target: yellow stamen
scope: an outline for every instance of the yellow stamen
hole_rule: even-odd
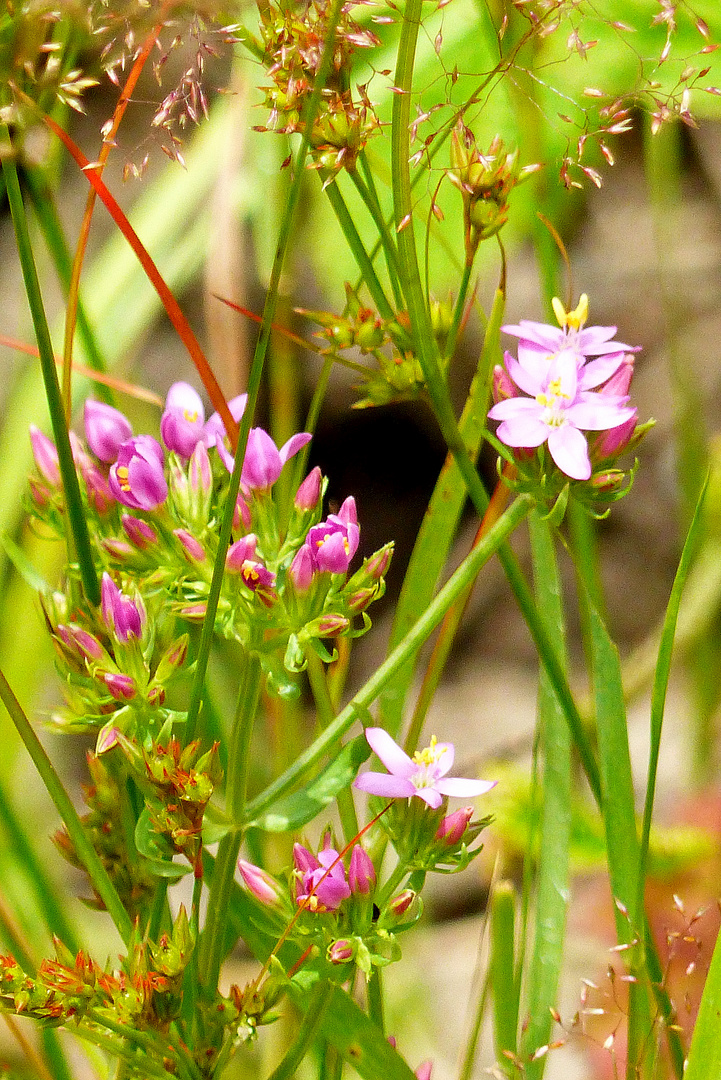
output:
[[[116,473],[120,487],[125,492],[130,492],[130,485],[128,481],[128,468],[125,466],[117,466]]]
[[[552,305],[554,313],[560,326],[564,328],[568,327],[575,330],[579,330],[586,322],[589,314],[589,304],[588,295],[584,293],[580,297],[579,302],[576,308],[567,312],[560,300],[556,296],[552,300]]]
[[[416,751],[413,756],[413,761],[420,765],[431,765],[436,763],[442,754],[446,752],[447,747],[437,748],[437,737],[433,735],[429,746],[420,751]]]
[[[195,411],[183,410],[183,416],[188,422],[193,423],[197,422],[198,418],[198,413]]]

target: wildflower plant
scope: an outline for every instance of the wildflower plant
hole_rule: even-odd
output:
[[[0,1006],[12,1025],[23,1014],[42,1028],[38,1074],[70,1078],[75,1062],[57,1028],[91,1046],[97,1076],[200,1080],[259,1071],[250,1044],[282,1016],[281,1059],[268,1074],[283,1080],[302,1066],[338,1080],[353,1069],[365,1080],[410,1080],[414,1073],[387,1032],[383,968],[402,959],[403,935],[423,919],[427,875],[465,872],[493,830],[494,771],[471,756],[456,776],[454,743],[422,732],[477,577],[496,556],[537,650],[540,667],[533,777],[538,814],[522,846],[523,882],[493,878],[487,889],[495,1075],[540,1078],[562,1022],[557,1010],[572,873],[573,822],[580,816],[600,834],[626,984],[626,1076],[696,1078],[721,1055],[717,1014],[720,958],[715,954],[692,1043],[668,988],[645,896],[664,701],[683,587],[697,552],[716,542],[703,514],[705,464],[681,432],[689,528],[656,651],[648,776],[642,819],[637,817],[621,661],[606,624],[594,526],[631,488],[641,441],[652,425],[633,400],[632,379],[641,347],[618,340],[616,326],[588,325],[592,302],[585,293],[558,299],[573,266],[564,246],[571,188],[600,185],[616,139],[638,121],[653,135],[715,107],[720,18],[680,5],[641,0],[623,23],[611,6],[568,0],[354,6],[337,0],[241,6],[166,4],[8,5],[0,18],[0,160],[48,408],[10,401],[11,432],[29,428],[15,487],[24,486],[21,531],[3,527],[4,552],[39,597],[40,620],[21,609],[10,573],[2,583],[7,619],[18,628],[12,658],[0,638],[0,698],[60,816],[50,829],[56,850],[82,875],[81,898],[104,914],[108,945],[83,928],[68,886],[60,899],[32,819],[19,811],[0,770],[0,824],[22,855],[28,902],[13,915],[0,887]],[[354,658],[394,572],[392,533],[373,551],[363,491],[340,491],[315,461],[314,435],[335,366],[351,370],[363,409],[398,403],[430,411],[448,453],[395,597],[387,655],[359,688]],[[228,358],[209,359],[172,288],[188,284],[210,193],[197,169],[229,168],[238,110],[253,133],[254,247],[266,297],[247,377],[231,396]],[[148,324],[131,278],[91,317],[80,286],[96,201],[102,201],[158,297],[198,378],[169,377],[161,397],[115,372]],[[114,196],[104,168],[112,152],[125,150],[124,179],[144,177],[154,142],[196,185],[193,202],[151,186],[159,263]],[[43,721],[88,768],[80,812],[13,688],[20,663],[41,665],[40,632],[53,649],[58,692]],[[524,234],[536,245],[548,318],[506,322],[506,298],[515,296],[512,249]],[[593,704],[584,708],[573,693],[559,550],[573,559]],[[60,225],[56,154],[66,149],[90,190],[73,252]],[[315,309],[300,288],[295,313],[318,328],[315,343],[284,326],[295,244],[320,283]],[[95,85],[116,90],[95,149],[78,147],[71,117]],[[65,291],[63,350],[54,347],[38,271],[48,254]],[[303,382],[283,367],[289,341],[320,357],[305,421]],[[475,309],[483,306],[483,339],[463,409],[454,407]],[[475,539],[448,576],[466,502],[478,519]],[[208,74],[232,54],[231,90],[248,109],[232,110]],[[471,1080],[487,994],[482,985],[461,1076]],[[124,146],[126,111],[146,108],[149,130],[137,147]],[[507,541],[528,526],[532,581]],[[250,981],[240,986],[232,953],[241,942],[252,958]],[[498,467],[488,488],[476,466],[484,446]],[[181,268],[164,265],[163,250],[192,253]],[[137,87],[145,71],[155,76],[154,99]],[[270,413],[266,425],[257,406],[265,383]],[[501,848],[500,874],[514,870]],[[279,208],[271,189],[285,183]]]

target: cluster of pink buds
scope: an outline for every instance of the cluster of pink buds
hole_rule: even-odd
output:
[[[650,425],[637,425],[637,410],[629,404],[629,391],[637,348],[614,340],[616,327],[585,326],[588,315],[588,297],[583,294],[577,307],[567,312],[557,298],[552,302],[560,327],[524,320],[517,325],[504,326],[503,331],[518,338],[518,358],[506,351],[503,367],[496,367],[494,378],[494,403],[488,418],[500,422],[495,435],[500,442],[514,449],[519,474],[533,485],[542,478],[547,492],[556,492],[570,480],[587,482],[586,490],[576,492],[590,502],[611,499],[621,494],[628,475],[614,467],[620,454],[636,445]],[[556,466],[557,483],[548,481]],[[547,447],[551,462],[547,461],[543,450]]]
[[[202,399],[192,386],[179,381],[170,387],[160,422],[160,440],[148,434],[135,434],[125,414],[104,402],[88,400],[84,410],[85,442],[72,433],[73,452],[87,506],[87,520],[102,576],[102,605],[97,613],[71,599],[57,612],[46,602],[48,617],[65,667],[91,676],[95,686],[83,689],[77,681],[68,691],[69,723],[97,729],[117,708],[163,704],[166,682],[184,661],[187,650],[167,639],[173,619],[203,620],[218,547],[219,526],[235,455],[219,414],[206,417]],[[272,692],[297,694],[297,673],[305,667],[309,647],[329,659],[323,640],[368,629],[367,606],[381,595],[392,549],[389,545],[374,554],[348,579],[361,535],[353,496],[321,520],[325,481],[318,468],[312,469],[297,489],[287,525],[273,491],[283,469],[311,440],[310,433],[297,433],[279,447],[263,428],[250,428],[216,622],[219,634],[242,643],[271,636],[276,650],[263,649],[262,660]],[[56,449],[51,440],[34,427],[31,439],[38,474],[31,482],[35,514],[60,536],[64,533],[63,497]],[[243,394],[228,403],[235,421],[242,419],[247,399]],[[122,729],[132,736],[136,718],[130,716]],[[362,616],[362,628],[353,625]]]

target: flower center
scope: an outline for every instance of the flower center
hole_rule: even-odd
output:
[[[436,765],[447,749],[445,746],[437,747],[437,741],[436,736],[432,736],[430,745],[422,750],[414,752],[413,760],[416,764],[427,767]]]
[[[184,419],[190,423],[196,423],[198,420],[198,412],[189,410],[183,410],[183,415]]]

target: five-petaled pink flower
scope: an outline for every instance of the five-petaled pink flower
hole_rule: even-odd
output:
[[[579,366],[574,351],[567,349],[547,359],[537,353],[531,358],[519,355],[518,362],[507,352],[505,359],[507,370],[514,383],[530,397],[511,397],[497,403],[488,414],[490,419],[501,421],[496,437],[511,447],[538,447],[547,441],[549,451],[558,468],[572,479],[587,480],[591,475],[591,465],[584,431],[604,431],[624,424],[635,416],[635,409],[626,407],[627,396],[594,393],[593,388],[606,381],[623,362],[624,353],[613,359],[614,369],[609,371],[609,356]]]
[[[367,728],[365,734],[368,742],[375,753],[388,770],[388,774],[369,772],[362,773],[353,784],[358,789],[381,797],[400,798],[418,796],[434,809],[440,807],[445,796],[464,798],[472,798],[486,793],[494,787],[496,782],[461,778],[446,777],[454,763],[454,748],[452,743],[438,743],[434,736],[429,747],[415,753],[412,759],[398,746],[387,732],[380,728]]]

